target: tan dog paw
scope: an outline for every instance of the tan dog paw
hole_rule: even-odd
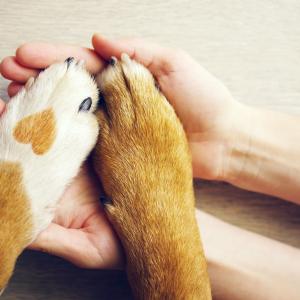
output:
[[[205,260],[194,215],[194,202],[191,160],[187,142],[183,128],[172,107],[156,87],[153,77],[147,69],[123,54],[120,61],[113,58],[109,66],[97,79],[103,99],[97,115],[100,126],[100,134],[94,153],[94,166],[102,182],[106,195],[111,199],[111,204],[106,204],[107,212],[124,246],[127,259],[127,273],[136,298],[141,299],[211,299],[210,289]]]

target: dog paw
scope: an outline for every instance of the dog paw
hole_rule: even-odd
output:
[[[104,205],[108,216],[120,238],[126,254],[126,269],[135,299],[210,299],[210,290],[205,261],[195,217],[191,158],[186,137],[183,128],[172,107],[156,87],[154,78],[146,68],[131,59],[126,55],[122,55],[121,60],[113,58],[107,68],[97,79],[102,99],[97,115],[100,126],[99,138],[93,156],[95,170],[100,178],[108,201]]]
[[[100,103],[100,109],[97,113],[100,126],[100,134],[94,156],[96,167],[104,186],[105,191],[114,202],[115,194],[133,193],[140,189],[147,189],[152,184],[174,185],[176,176],[181,176],[190,181],[191,176],[190,159],[187,142],[183,128],[172,107],[156,86],[155,81],[151,73],[144,67],[128,57],[128,55],[123,54],[120,61],[113,57],[108,67],[98,76],[97,81],[102,99]]]
[[[0,231],[2,235],[6,234],[1,224],[5,224],[8,231],[27,226],[26,233],[27,242],[31,241],[35,236],[51,222],[54,213],[53,209],[63,192],[66,186],[78,172],[81,165],[95,144],[98,132],[98,124],[94,114],[98,99],[98,90],[94,81],[85,69],[82,62],[69,57],[65,62],[54,64],[44,71],[35,79],[31,78],[20,92],[7,104],[6,109],[0,119]]]

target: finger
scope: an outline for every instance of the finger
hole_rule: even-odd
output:
[[[33,69],[27,68],[20,65],[16,59],[16,57],[11,56],[3,59],[0,65],[0,72],[2,76],[10,80],[16,81],[21,83],[25,83],[30,77],[35,77],[38,75],[38,71]]]
[[[2,114],[5,108],[5,103],[1,98],[0,100],[0,116]]]
[[[122,53],[126,53],[133,59],[144,65],[146,67],[156,76],[161,75],[161,72],[170,72],[172,68],[172,64],[171,57],[172,52],[170,49],[162,47],[154,43],[139,39],[132,39],[114,40],[108,39],[99,34],[94,34],[92,41],[93,46],[96,52],[105,59],[108,60],[113,56],[120,58]]]
[[[21,88],[22,90],[23,86],[21,83],[16,82],[12,82],[8,85],[7,90],[7,92],[10,97],[12,97],[16,95],[20,90]]]
[[[84,236],[84,233],[79,230],[75,229],[69,229],[61,226],[57,224],[51,223],[47,229],[40,233],[36,240],[28,247],[30,249],[48,253],[52,255],[58,256],[67,260],[79,266],[86,267],[86,265],[83,265],[82,256],[87,252],[81,248],[86,247],[86,240]]]
[[[95,74],[102,70],[104,66],[104,62],[93,50],[86,48],[67,45],[55,45],[47,43],[26,43],[18,48],[16,51],[16,58],[19,63],[24,66],[29,68],[42,69],[46,68],[53,63],[59,61],[63,61],[69,57],[73,57],[77,59],[83,59],[86,63],[86,67],[91,73]]]
[[[33,242],[33,243],[28,246],[28,248],[32,250],[36,250],[53,254],[64,252],[64,250],[60,248],[64,248],[63,247],[61,243],[67,235],[65,231],[65,228],[61,226],[54,223],[51,223],[48,228],[41,232]],[[57,247],[59,247],[59,248],[58,250]]]
[[[57,224],[51,223],[47,229],[40,233],[36,240],[28,247],[30,249],[45,252],[65,259],[79,267],[88,268],[115,268],[121,266],[119,248],[118,250],[112,249],[108,249],[107,245],[107,241],[112,234],[110,231],[108,236],[104,231],[102,239],[101,232],[96,233],[99,240],[97,247],[91,243],[93,236],[84,231],[77,229],[72,229],[63,227]]]

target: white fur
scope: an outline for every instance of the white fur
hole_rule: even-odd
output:
[[[30,201],[34,225],[34,231],[32,235],[32,239],[52,221],[54,209],[66,186],[78,172],[81,165],[95,144],[98,131],[98,124],[93,113],[98,100],[98,93],[96,84],[81,63],[73,62],[68,66],[67,62],[54,64],[40,74],[36,80],[30,79],[28,83],[8,104],[5,112],[0,119],[0,161],[16,162],[21,164],[23,171],[23,183]],[[13,135],[13,130],[17,123],[25,117],[43,111],[51,107],[55,113],[56,123],[56,134],[54,143],[44,155],[35,155],[30,144],[23,144],[16,141]],[[91,109],[87,112],[78,112],[79,106],[86,97],[91,97],[93,102]]]

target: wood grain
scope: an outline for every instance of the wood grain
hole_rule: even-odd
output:
[[[300,2],[296,0],[241,1],[237,0],[217,1],[201,0],[184,1],[136,0],[121,1],[113,0],[88,0],[36,1],[0,0],[0,59],[8,55],[13,55],[17,46],[27,41],[44,41],[84,45],[89,46],[91,33],[98,32],[112,37],[127,36],[139,36],[155,40],[166,45],[183,48],[189,52],[210,71],[226,83],[236,98],[243,102],[300,115]],[[3,299],[130,299],[130,292],[123,273],[80,270],[58,259],[42,254],[27,252],[20,259],[14,279]],[[300,248],[300,207],[277,199],[244,191],[222,183],[199,181],[195,183],[199,207],[227,221]],[[1,80],[0,97],[7,98],[5,91],[7,81]]]
[[[42,253],[26,251],[18,261],[16,272],[7,289],[1,299],[8,300],[90,300],[99,299],[103,300],[122,299],[126,300],[132,298],[131,292],[124,272],[107,270],[85,270],[77,268],[61,259]]]

